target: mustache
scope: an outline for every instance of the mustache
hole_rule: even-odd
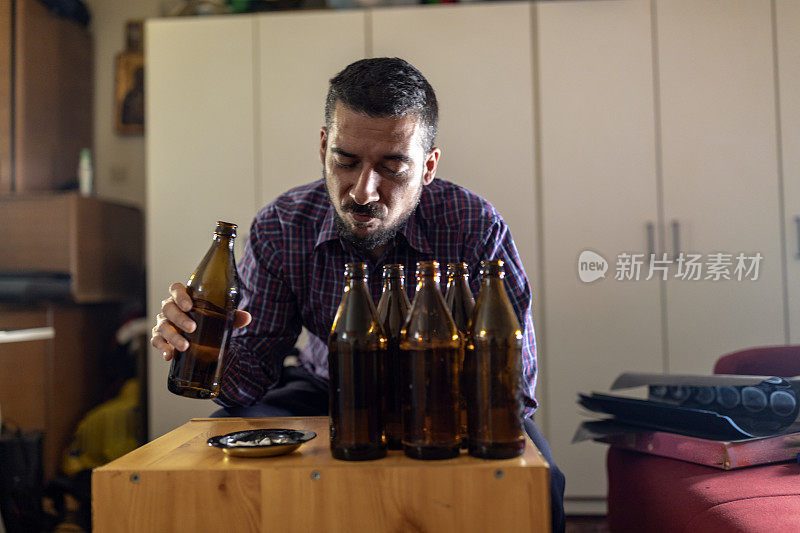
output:
[[[342,207],[343,211],[369,216],[373,218],[383,218],[383,211],[378,203],[358,204],[351,198],[344,202]]]

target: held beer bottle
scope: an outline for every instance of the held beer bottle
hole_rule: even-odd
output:
[[[504,286],[504,269],[502,260],[481,261],[482,285],[470,324],[466,350],[464,383],[467,390],[468,436],[468,453],[473,456],[492,459],[504,459],[522,455],[525,446],[521,415],[521,369],[522,331]]]
[[[447,285],[445,295],[445,301],[462,338],[466,340],[469,320],[471,319],[475,304],[468,282],[469,275],[466,262],[448,263],[447,268]],[[466,448],[466,426],[467,422],[466,407],[463,384],[463,359],[460,363],[462,379],[461,393],[459,398],[460,420],[460,430],[462,438],[462,447]]]
[[[331,451],[334,458],[344,460],[367,460],[385,457],[387,452],[381,406],[383,367],[386,356],[387,342],[367,285],[367,264],[358,262],[345,264],[345,285],[342,299],[336,314],[328,341],[329,356],[330,424]]]
[[[388,340],[388,348],[384,376],[384,399],[383,408],[387,440],[389,449],[402,449],[402,424],[401,419],[403,385],[401,361],[401,355],[399,347],[401,330],[408,314],[410,303],[404,289],[404,267],[396,263],[383,266],[383,285],[382,294],[377,308],[378,316]]]
[[[205,399],[218,397],[221,373],[224,367],[224,358],[229,342],[232,329],[234,313],[239,302],[240,294],[233,247],[237,228],[236,224],[218,221],[213,241],[207,253],[187,283],[186,289],[194,304],[188,315],[196,324],[195,332],[182,334],[189,342],[189,348],[183,352],[175,351],[168,379],[168,390],[176,394],[192,398]]]
[[[413,303],[401,334],[400,348],[403,356],[403,378],[406,385],[403,401],[403,448],[406,455],[416,459],[444,459],[458,456],[460,447],[459,416],[459,406],[458,402],[460,382],[459,363],[463,357],[463,341],[442,297],[438,284],[439,280],[438,262],[433,261],[417,263],[417,288]]]

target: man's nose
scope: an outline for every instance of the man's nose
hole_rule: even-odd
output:
[[[371,168],[365,168],[360,174],[356,183],[351,189],[349,193],[351,197],[357,204],[364,205],[369,203],[378,201],[379,197],[378,189],[380,181],[380,176]]]

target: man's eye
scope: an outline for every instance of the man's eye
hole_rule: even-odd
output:
[[[392,168],[384,166],[383,168],[385,173],[393,177],[401,177],[405,176],[406,172],[406,168],[398,169]]]
[[[348,168],[353,168],[356,166],[356,162],[347,163],[337,160],[335,160],[336,165],[341,168],[350,169]]]

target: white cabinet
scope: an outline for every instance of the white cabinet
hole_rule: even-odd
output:
[[[534,145],[533,54],[531,46],[531,12],[533,5],[529,3],[494,4],[380,9],[372,10],[372,57],[397,56],[409,61],[424,74],[436,91],[440,110],[439,132],[436,144],[443,149],[437,176],[463,186],[485,197],[497,208],[509,225],[527,272],[534,287],[534,305],[538,305],[536,298],[536,250],[537,242]]]
[[[568,444],[582,417],[574,403],[577,392],[604,391],[621,371],[662,371],[680,373],[709,373],[719,355],[749,346],[779,344],[786,340],[782,273],[780,199],[772,33],[769,1],[674,0],[654,2],[563,2],[538,4],[539,77],[541,114],[541,162],[544,287],[545,294],[544,331],[547,431],[556,458],[567,476],[568,509],[579,500],[585,513],[605,495],[605,449],[591,443]],[[731,280],[676,280],[677,265],[670,265],[668,281],[645,281],[648,261],[643,264],[640,281],[613,280],[618,253],[668,252],[673,260],[677,251],[700,253],[707,265],[710,253],[732,253]],[[606,279],[583,284],[577,276],[577,259],[582,250],[594,250],[610,261]],[[757,281],[734,279],[737,254],[762,255]],[[784,38],[791,55],[797,49],[796,36],[787,26]],[[786,202],[796,202],[793,197],[786,179]],[[785,121],[796,129],[797,115]]]
[[[544,294],[544,316],[537,322],[543,341],[542,382],[546,390],[542,408],[547,414],[545,430],[556,461],[566,474],[568,495],[572,498],[601,497],[605,494],[605,447],[593,443],[569,444],[581,419],[576,401],[578,391],[605,390],[621,370],[662,372],[662,320],[658,281],[614,281],[614,262],[619,252],[646,252],[648,245],[648,225],[654,229],[658,219],[650,3],[635,1],[567,2],[537,4],[541,122],[541,157]],[[578,257],[583,250],[593,250],[610,262],[606,278],[585,284],[578,278]]]
[[[787,279],[789,343],[800,344],[800,93],[798,89],[800,85],[800,3],[795,0],[777,0],[776,5],[777,53],[780,121],[785,235],[785,244]]]
[[[280,13],[257,17],[257,73],[259,85],[256,91],[260,120],[255,145],[260,170],[258,207],[265,205],[289,188],[311,182],[322,177],[319,155],[320,129],[324,122],[324,106],[329,80],[346,65],[366,55],[365,11],[345,11],[341,12],[294,12]]]
[[[258,202],[254,197],[256,183],[254,134],[255,124],[254,84],[254,21],[250,18],[231,17],[187,20],[156,20],[147,23],[147,139],[147,196],[146,223],[148,316],[154,317],[159,311],[160,301],[168,295],[168,285],[175,280],[187,280],[210,244],[216,220],[227,220],[240,225],[237,249],[240,253]],[[166,380],[169,367],[155,350],[151,350],[149,369],[150,436],[159,436],[185,422],[188,418],[209,415],[216,406],[210,402],[182,398],[167,392]]]
[[[678,224],[678,247],[684,252],[734,254],[763,255],[757,280],[683,281],[672,278],[667,284],[666,296],[668,343],[668,371],[678,373],[709,373],[716,359],[724,353],[756,345],[782,344],[785,340],[778,178],[773,47],[769,0],[672,0],[657,2],[658,51],[664,215],[667,228],[667,250],[675,254],[673,221]]]

